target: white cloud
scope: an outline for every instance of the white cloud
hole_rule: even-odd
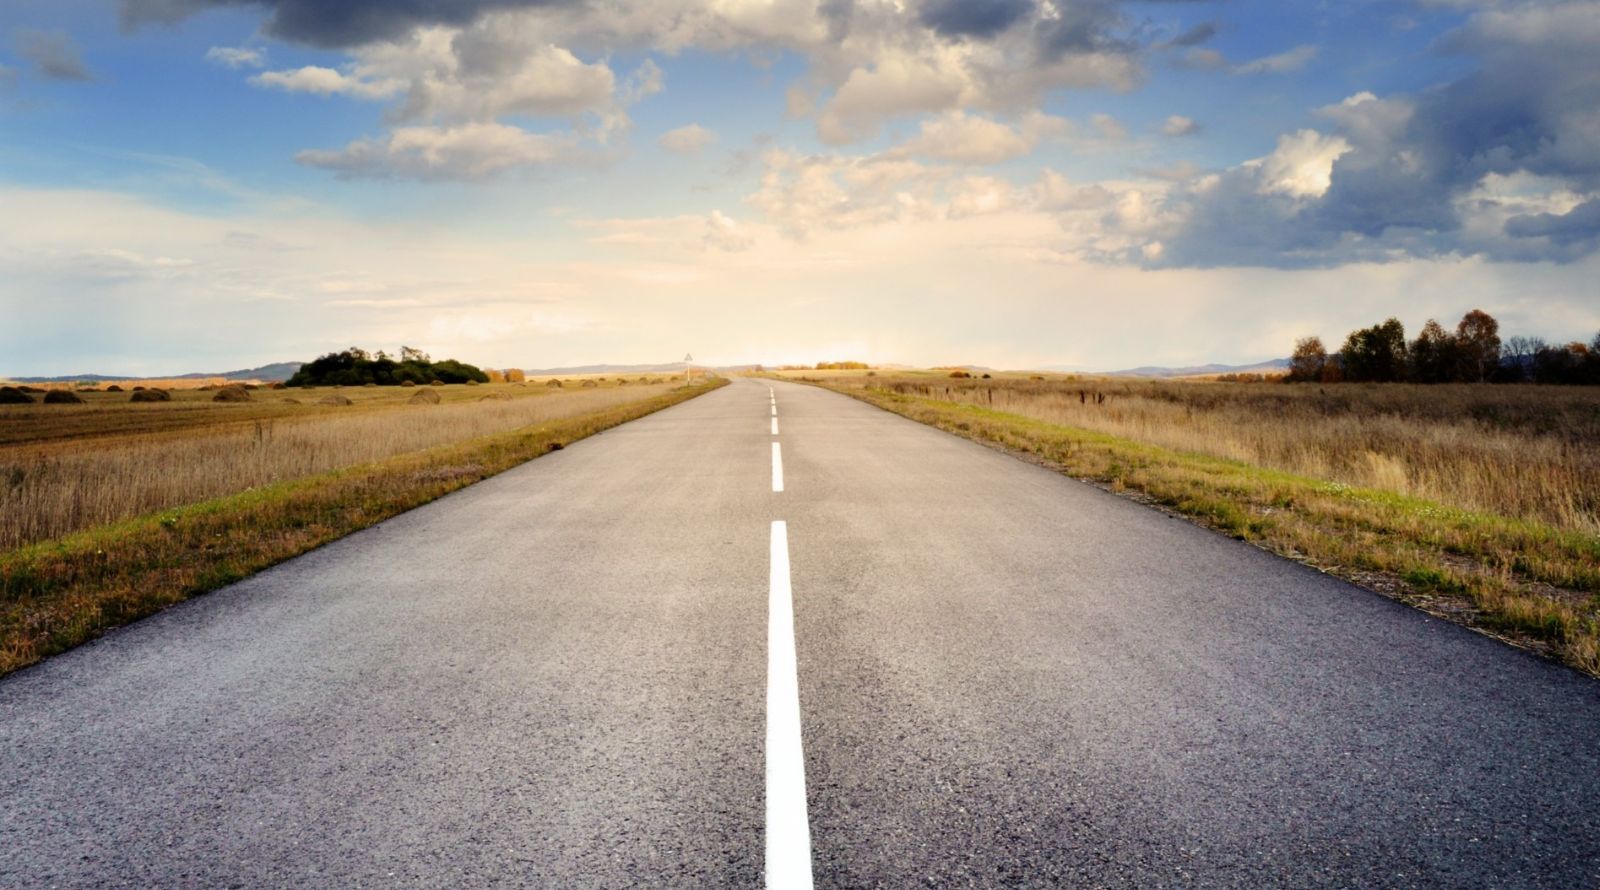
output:
[[[713,131],[698,124],[692,123],[664,133],[658,140],[658,144],[664,149],[674,153],[687,155],[701,152],[716,140],[716,135]]]
[[[256,86],[282,89],[289,92],[303,92],[326,96],[341,95],[370,100],[390,98],[405,89],[405,83],[395,79],[369,79],[320,66],[306,66],[298,69],[264,72],[252,76],[249,81]]]
[[[1352,149],[1350,143],[1342,137],[1324,135],[1311,129],[1304,129],[1281,136],[1274,151],[1263,159],[1251,163],[1260,165],[1260,179],[1259,190],[1264,194],[1276,193],[1298,198],[1314,198],[1325,194],[1329,188],[1334,162]]]
[[[1200,125],[1191,118],[1180,115],[1171,115],[1164,122],[1161,129],[1162,134],[1170,138],[1177,138],[1194,135],[1200,132]]]
[[[247,68],[259,68],[265,65],[266,59],[266,53],[264,49],[244,47],[229,47],[213,46],[207,52],[205,58],[209,61],[232,69]]]
[[[1233,71],[1238,74],[1273,74],[1294,72],[1302,69],[1317,55],[1318,49],[1313,45],[1301,45],[1281,53],[1260,58],[1234,66]]]
[[[754,238],[745,227],[719,210],[713,210],[706,219],[706,227],[704,242],[707,247],[730,252],[736,252],[748,250],[755,245]]]
[[[1042,140],[1065,133],[1068,123],[1060,118],[1036,112],[1025,116],[1017,127],[1013,127],[988,118],[959,111],[950,111],[922,122],[920,133],[897,148],[896,153],[966,164],[994,164],[1031,153]]]
[[[357,140],[339,151],[305,150],[295,157],[300,164],[332,170],[346,177],[400,177],[435,180],[448,179],[483,179],[515,167],[535,167],[571,160],[576,148],[573,138],[565,134],[535,134],[513,126],[496,123],[477,123],[448,127],[416,126],[398,127],[383,138]]]

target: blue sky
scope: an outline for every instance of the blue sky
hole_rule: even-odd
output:
[[[665,360],[689,350],[710,362],[869,361],[1095,368],[1276,358],[1307,333],[1337,341],[1350,328],[1396,314],[1409,328],[1484,307],[1512,333],[1587,340],[1600,325],[1600,81],[1600,2],[1437,1],[1306,3],[997,0],[609,2],[493,0],[400,4],[366,0],[10,0],[0,12],[0,302],[17,322],[0,331],[0,373],[169,373],[306,357],[351,344],[393,349],[402,342],[497,367]]]

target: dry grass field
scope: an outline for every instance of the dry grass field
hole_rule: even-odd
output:
[[[133,404],[113,393],[87,393],[85,405],[0,405],[0,552],[121,519],[462,440],[589,413],[658,395],[670,389],[667,384],[620,386],[610,381],[592,388],[552,388],[511,384],[432,386],[420,391],[440,394],[440,404],[413,404],[418,388],[368,387],[252,391],[250,402],[215,402],[211,391],[176,392],[172,402]],[[319,404],[329,398],[350,400],[350,405]]]
[[[952,379],[944,372],[786,372],[783,376],[821,384],[938,427],[1020,453],[1449,617],[1551,654],[1600,676],[1600,391],[1584,387],[1231,383],[1002,374],[991,378]]]
[[[195,594],[202,593],[585,437],[724,385],[726,380],[707,379],[692,386],[614,378],[547,387],[546,383],[251,391],[249,402],[212,402],[213,392],[175,392],[171,402],[133,404],[119,393],[87,393],[85,405],[0,405],[0,618],[0,676]],[[412,403],[417,395],[439,396],[438,402]]]

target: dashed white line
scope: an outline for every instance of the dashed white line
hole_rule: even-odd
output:
[[[778,418],[774,417],[771,420],[771,435],[779,435]]]
[[[766,749],[766,811],[765,886],[771,888],[810,890],[813,886],[794,630],[794,611],[791,585],[786,521],[773,521],[771,528]]]
[[[781,493],[784,489],[783,471],[780,444],[773,441],[772,446],[772,491]]]

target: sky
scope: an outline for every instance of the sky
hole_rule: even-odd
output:
[[[1299,336],[1318,335],[1335,347],[1349,330],[1396,315],[1409,330],[1480,307],[1499,318],[1503,333],[1589,341],[1600,319],[1600,2],[1196,0],[440,0],[6,0],[0,8],[0,374],[174,374],[306,359],[351,345],[393,351],[405,344],[493,368],[664,362],[689,353],[710,364],[844,361],[1068,370],[1257,361],[1286,356]]]

